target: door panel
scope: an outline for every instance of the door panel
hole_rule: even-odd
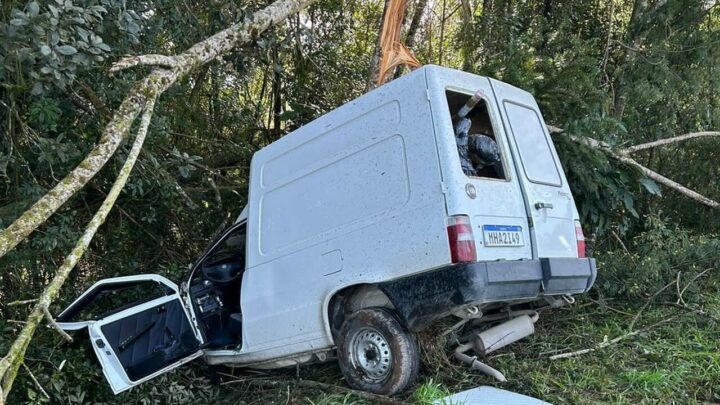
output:
[[[152,306],[140,312],[111,321],[101,321],[96,325],[112,350],[113,355],[117,358],[131,381],[136,381],[152,374],[188,354],[197,351],[200,343],[195,336],[179,300],[175,299]]]
[[[526,197],[526,209],[532,221],[533,258],[577,257],[577,249],[574,220],[578,218],[574,201],[558,157],[535,100],[529,93],[497,81],[491,80],[497,102],[510,143],[522,189]]]
[[[58,325],[65,330],[76,330],[87,326],[92,345],[108,381],[115,395],[202,355],[201,346],[202,342],[199,332],[191,325],[188,313],[182,302],[176,285],[163,277],[155,275],[148,275],[102,280],[89,289],[58,316]],[[97,318],[85,320],[76,318],[96,301],[111,293],[121,292],[144,282],[158,282],[164,287],[165,295],[157,298],[141,299],[134,305],[128,304],[119,309]]]

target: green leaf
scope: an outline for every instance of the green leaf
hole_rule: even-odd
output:
[[[42,45],[40,48],[40,52],[43,56],[47,56],[50,55],[51,51],[50,47],[46,45]]]
[[[38,3],[34,1],[31,1],[27,6],[29,15],[32,17],[36,17],[39,13],[39,8],[40,10]]]
[[[64,55],[72,55],[78,52],[77,51],[73,46],[68,45],[64,45],[56,48],[56,50],[60,53]]]
[[[41,83],[35,83],[32,88],[31,93],[33,95],[39,95],[43,93],[44,91],[43,87]]]
[[[658,184],[653,180],[649,178],[645,177],[644,177],[640,179],[640,183],[649,193],[653,195],[662,196],[662,192]]]
[[[10,20],[9,23],[14,26],[23,26],[28,24],[28,22],[26,20],[18,18],[14,18]]]

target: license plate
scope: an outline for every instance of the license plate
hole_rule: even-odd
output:
[[[523,246],[524,245],[523,240],[522,229],[520,226],[500,225],[484,225],[483,228],[484,245],[488,247]]]

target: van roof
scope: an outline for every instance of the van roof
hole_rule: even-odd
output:
[[[341,108],[345,106],[354,104],[355,101],[375,92],[391,91],[394,86],[402,84],[406,87],[409,83],[416,82],[416,85],[426,87],[428,82],[427,77],[433,75],[449,77],[469,76],[474,77],[486,77],[454,69],[430,64],[421,67],[406,75],[380,86],[369,92],[349,101],[322,115],[314,119],[310,122],[283,136],[277,140],[257,151],[253,156],[252,161],[259,157],[276,149],[292,148],[305,142],[318,134],[318,131],[323,133],[329,130],[336,123],[342,123],[348,121],[343,116],[347,114],[352,114],[351,110]],[[503,82],[506,85],[514,88],[529,95],[529,92]],[[491,80],[497,79],[487,78]],[[452,81],[452,79],[444,81]]]

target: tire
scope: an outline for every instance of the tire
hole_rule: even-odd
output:
[[[406,389],[415,382],[419,369],[419,358],[417,344],[412,334],[402,325],[391,311],[383,308],[371,308],[355,311],[343,323],[338,337],[337,352],[340,368],[347,383],[351,388],[383,395],[393,395]]]

